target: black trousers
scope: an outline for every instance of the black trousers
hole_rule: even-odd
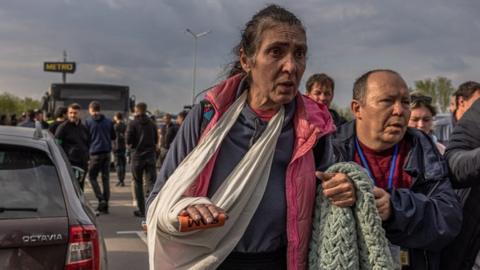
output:
[[[109,173],[111,157],[110,159],[110,153],[104,153],[106,154],[92,155],[90,156],[89,169],[89,179],[96,197],[99,201],[104,201],[108,202],[110,197]],[[98,183],[97,178],[99,173],[101,173],[103,192]]]
[[[232,252],[225,260],[217,269],[220,270],[283,270],[287,270],[286,248],[284,248],[274,252],[256,253],[244,253]]]
[[[126,153],[124,152],[118,152],[120,153],[115,153],[115,164],[117,175],[119,182],[123,183],[125,178],[126,166]]]
[[[135,193],[137,202],[138,209],[145,215],[145,199],[149,194],[153,188],[156,178],[156,171],[155,156],[153,155],[150,157],[136,158],[132,158],[132,174],[134,182]],[[144,174],[145,176],[145,182],[144,179]]]

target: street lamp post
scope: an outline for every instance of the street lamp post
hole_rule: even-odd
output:
[[[192,99],[192,105],[194,104],[195,98],[195,91],[196,75],[196,71],[197,53],[197,39],[201,37],[206,35],[211,32],[210,30],[205,32],[199,33],[197,34],[187,28],[186,31],[192,35],[194,39],[194,59],[193,76],[193,80]]]

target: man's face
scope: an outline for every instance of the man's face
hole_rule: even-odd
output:
[[[306,54],[307,48],[305,35],[298,26],[291,26],[287,24],[279,24],[263,31],[260,43],[256,52],[254,61],[246,56],[242,51],[241,56],[242,68],[252,76],[251,89],[256,96],[260,99],[265,107],[274,107],[291,102],[295,96],[306,66]]]
[[[166,124],[170,124],[171,122],[171,116],[167,115],[166,114],[163,118],[163,119],[165,123]]]
[[[179,116],[177,116],[176,121],[177,125],[181,125],[183,123],[184,119],[183,117]]]
[[[37,121],[43,121],[44,119],[43,113],[39,112],[38,112],[35,117]]]
[[[333,92],[332,88],[326,85],[321,85],[320,83],[316,82],[315,82],[311,88],[310,92],[308,94],[309,97],[316,101],[316,102],[325,104],[328,108],[330,105],[333,99]]]
[[[476,90],[473,94],[469,99],[465,99],[464,97],[460,96],[458,98],[457,110],[455,116],[457,119],[457,121],[461,119],[466,111],[470,108],[477,99],[480,98],[480,90]]]
[[[407,129],[407,124],[410,117],[410,108],[409,110],[410,98],[408,89],[403,79],[394,74],[387,72],[377,72],[370,75],[367,81],[366,87],[367,89],[364,104],[357,101],[352,101],[352,110],[356,118],[357,132],[361,141],[369,146],[374,146],[378,148],[374,150],[383,150],[391,147],[402,139]]]
[[[76,123],[79,119],[79,110],[74,109],[72,108],[68,108],[68,113],[67,111],[68,117],[68,121],[71,122]]]
[[[456,109],[457,109],[457,105],[456,96],[450,96],[449,103],[449,112],[451,113],[455,113]]]
[[[93,117],[95,117],[99,115],[100,113],[101,112],[93,109],[94,108],[89,107],[89,114]]]

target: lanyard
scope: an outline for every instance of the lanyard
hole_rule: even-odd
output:
[[[373,175],[368,165],[368,163],[360,146],[358,140],[359,139],[355,137],[355,147],[360,157],[363,166],[366,170],[371,179],[373,180],[375,185],[376,180]],[[392,161],[390,166],[390,170],[388,180],[388,189],[391,189],[393,185],[393,178],[396,166],[396,162],[398,155],[398,144],[396,144],[394,150]]]

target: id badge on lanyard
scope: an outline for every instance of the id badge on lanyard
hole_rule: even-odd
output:
[[[410,263],[410,258],[408,249],[403,249],[399,246],[394,245],[389,243],[390,250],[395,264],[395,269],[409,269]],[[375,185],[375,179],[368,165],[368,163],[362,150],[360,146],[357,138],[355,138],[355,147],[361,159],[362,165],[366,170],[374,185]],[[393,178],[395,171],[399,148],[398,144],[396,144],[394,150],[392,161],[389,172],[388,183],[388,188],[392,190],[393,184]]]

